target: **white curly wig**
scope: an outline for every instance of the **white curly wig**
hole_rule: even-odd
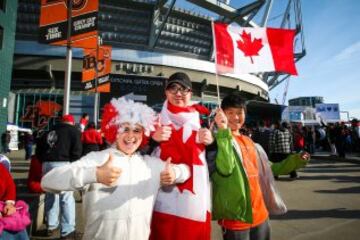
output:
[[[102,130],[105,134],[105,138],[110,142],[114,141],[116,135],[120,129],[120,125],[124,123],[128,123],[133,126],[137,124],[141,125],[144,129],[145,136],[149,136],[151,131],[155,131],[154,125],[157,117],[155,111],[148,106],[142,103],[135,102],[132,100],[128,100],[124,97],[122,97],[117,99],[113,98],[110,103],[104,106],[103,119],[102,124]]]

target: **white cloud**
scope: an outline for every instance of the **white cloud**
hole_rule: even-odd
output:
[[[356,53],[360,53],[360,41],[358,41],[344,49],[339,53],[332,58],[336,61],[342,61],[347,60],[353,57]]]

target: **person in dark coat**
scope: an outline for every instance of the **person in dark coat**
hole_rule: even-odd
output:
[[[46,140],[41,143],[47,146],[40,147],[47,150],[40,154],[40,159],[43,163],[43,175],[57,167],[67,165],[79,159],[82,153],[81,133],[75,126],[74,116],[70,115],[64,115],[61,122],[58,124],[50,131],[46,135]],[[66,239],[75,236],[75,200],[72,191],[65,191],[58,194],[46,193],[45,202],[45,212],[47,219],[47,236],[53,236],[56,229],[60,226],[61,239]],[[60,224],[59,221],[59,215],[61,211]]]

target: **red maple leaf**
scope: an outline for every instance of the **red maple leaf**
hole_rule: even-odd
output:
[[[205,148],[203,144],[196,144],[196,131],[193,131],[191,135],[185,143],[182,141],[183,131],[183,127],[177,130],[173,128],[171,137],[168,141],[160,143],[161,151],[160,158],[164,160],[170,157],[172,158],[171,162],[175,164],[186,164],[189,166],[191,175],[189,179],[183,183],[177,184],[178,190],[182,193],[185,189],[195,194],[193,187],[193,165],[203,165],[199,156],[200,154]]]
[[[242,37],[242,42],[241,40],[237,41],[238,47],[245,55],[246,56],[250,57],[252,65],[254,63],[253,60],[252,56],[256,56],[260,55],[258,53],[263,46],[261,38],[254,38],[253,42],[251,39],[251,33],[246,33],[244,29],[242,33],[240,36]]]

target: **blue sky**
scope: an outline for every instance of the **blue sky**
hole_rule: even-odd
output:
[[[302,10],[305,39],[305,43],[307,54],[302,60],[297,63],[297,67],[299,75],[291,78],[287,95],[287,100],[293,98],[304,96],[320,96],[324,97],[325,103],[340,103],[340,111],[348,111],[350,116],[360,118],[360,13],[360,0],[302,0]],[[285,11],[287,0],[274,0],[274,2],[268,25],[278,27],[280,18],[273,18]],[[270,92],[271,103],[275,98],[282,103],[285,85],[283,82]],[[202,9],[186,2],[185,0],[178,0],[176,5],[204,13]],[[239,7],[254,0],[231,0],[230,5],[234,7]],[[257,20],[263,14],[260,11]]]

